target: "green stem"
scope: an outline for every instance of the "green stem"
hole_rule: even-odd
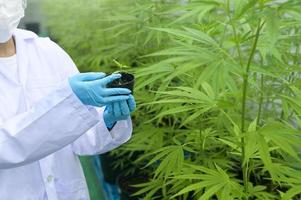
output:
[[[261,75],[261,80],[260,91],[261,89],[260,94],[259,105],[257,119],[257,125],[259,124],[262,112],[263,96],[264,81],[264,77],[265,76]]]
[[[260,21],[257,29],[256,34],[253,45],[251,51],[250,57],[249,57],[246,70],[244,74],[243,75],[243,91],[242,106],[242,110],[241,127],[241,131],[244,132],[245,132],[245,121],[246,111],[245,113],[246,107],[246,100],[247,94],[248,82],[249,74],[251,63],[254,57],[257,46],[258,41],[260,34],[261,27],[261,23]]]
[[[256,51],[258,40],[260,36],[260,32],[262,27],[261,21],[259,21],[258,26],[256,32],[255,38],[253,43],[250,55],[248,60],[246,69],[243,75],[243,88],[242,107],[241,126],[241,131],[243,135],[245,132],[245,126],[246,110],[246,106],[248,83],[250,67]],[[248,195],[249,191],[248,186],[248,161],[246,164],[242,166],[243,168],[243,180],[246,194]],[[241,144],[242,148],[242,163],[244,162],[245,158],[245,139],[243,136],[242,138]]]

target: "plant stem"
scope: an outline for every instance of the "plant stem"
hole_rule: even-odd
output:
[[[261,74],[261,81],[260,90],[261,90],[260,92],[259,105],[257,119],[257,125],[259,124],[262,112],[263,96],[264,79],[264,78],[263,74],[262,76]]]
[[[246,106],[248,83],[250,67],[255,54],[260,33],[262,27],[261,20],[260,20],[258,24],[254,41],[252,47],[251,51],[246,68],[246,69],[243,75],[243,88],[242,107],[241,126],[241,131],[243,135],[245,132],[245,126],[246,110]],[[246,194],[248,194],[249,190],[248,189],[248,161],[247,164],[243,165],[243,180]],[[243,136],[241,141],[242,151],[242,163],[244,162],[245,158],[245,139]]]

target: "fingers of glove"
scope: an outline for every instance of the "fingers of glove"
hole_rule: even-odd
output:
[[[113,105],[111,104],[109,105],[107,105],[104,112],[103,118],[105,123],[108,128],[112,128],[113,127],[115,122],[117,121],[114,116],[113,113]]]
[[[110,89],[104,89],[103,88],[102,93],[104,97],[108,96],[119,95],[127,95],[131,94],[131,91],[129,89],[121,88],[114,88]]]
[[[74,76],[78,76],[76,78],[81,81],[93,81],[101,79],[105,77],[107,75],[104,73],[91,72],[89,73],[81,73],[77,75]]]
[[[119,117],[117,121],[118,123],[118,121],[127,120],[130,116],[129,115],[125,116],[127,115],[123,115]]]
[[[113,105],[113,109],[114,115],[116,118],[120,118],[122,114],[121,111],[121,109],[120,102],[114,102]]]
[[[123,100],[127,100],[131,91],[127,89],[122,88],[106,89],[100,87],[99,85],[95,86],[94,86],[90,84],[87,87],[91,88],[88,91],[90,95],[91,96],[95,98],[99,104],[108,104],[114,102]],[[110,97],[115,97],[113,98],[108,98]]]
[[[129,116],[130,115],[130,111],[127,101],[122,101],[120,102],[119,102],[121,110],[122,115],[125,116]]]
[[[136,104],[135,99],[133,95],[129,95],[129,99],[127,101],[129,108],[130,112],[134,112],[136,108]]]
[[[105,111],[109,114],[113,114],[113,108],[112,104],[110,104],[106,106]]]
[[[116,102],[127,100],[129,99],[129,96],[127,95],[119,95],[121,96],[116,96],[106,97],[102,98],[102,102],[100,102],[106,105]]]
[[[112,74],[112,75],[105,77],[100,80],[96,81],[98,82],[98,84],[105,86],[110,83],[113,82],[113,81],[118,79],[121,78],[122,75],[120,74]]]

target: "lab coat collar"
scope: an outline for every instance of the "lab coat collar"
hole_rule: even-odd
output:
[[[31,43],[32,40],[38,37],[35,33],[28,31],[20,29],[16,29],[14,33],[13,34],[15,40],[16,46],[17,58],[18,62],[19,80],[21,85],[24,86],[26,85],[28,77],[28,70],[31,54],[28,50],[28,46],[30,42]]]
[[[17,38],[25,40],[37,38],[38,36],[34,33],[33,32],[21,29],[16,29],[13,34],[14,37]]]

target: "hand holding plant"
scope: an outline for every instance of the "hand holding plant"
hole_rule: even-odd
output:
[[[112,128],[116,122],[129,119],[132,113],[135,111],[136,107],[136,103],[134,98],[131,94],[130,97],[128,100],[117,102],[115,102],[106,106],[104,113],[104,120],[108,128]]]
[[[110,104],[111,103],[129,99],[129,95],[131,91],[127,89],[121,88],[108,89],[106,85],[121,77],[121,75],[113,75],[106,77],[104,73],[80,73],[69,78],[69,83],[72,89],[76,96],[80,99],[83,104],[88,105],[99,107]]]

